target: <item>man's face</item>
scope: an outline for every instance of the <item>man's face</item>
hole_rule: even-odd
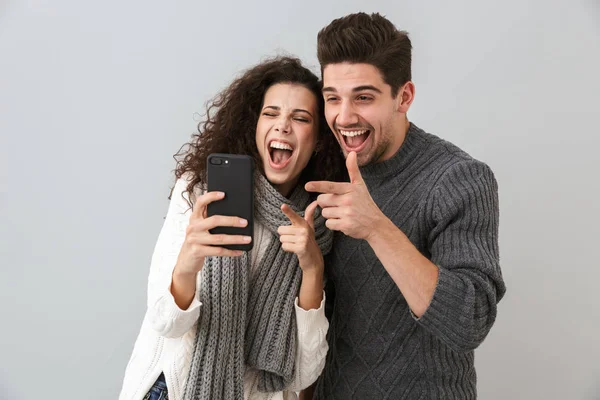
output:
[[[399,91],[399,95],[394,98],[391,92],[391,86],[385,83],[380,72],[375,66],[368,64],[339,63],[327,65],[323,72],[323,94],[325,102],[325,116],[346,157],[351,150],[357,153],[359,166],[386,160],[393,156],[399,148],[404,138],[403,131],[405,116],[402,105],[402,87]]]

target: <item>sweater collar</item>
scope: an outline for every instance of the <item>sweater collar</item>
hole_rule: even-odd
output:
[[[397,174],[406,168],[423,150],[427,146],[428,140],[425,132],[410,122],[405,139],[399,149],[390,159],[383,161],[366,165],[360,168],[361,175],[365,180],[380,179],[392,174]]]

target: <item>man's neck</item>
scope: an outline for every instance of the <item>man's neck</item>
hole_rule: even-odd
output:
[[[405,115],[396,125],[393,129],[394,135],[393,137],[394,139],[390,144],[386,150],[382,155],[377,161],[378,162],[386,161],[394,156],[398,152],[405,140],[410,124],[410,122]]]

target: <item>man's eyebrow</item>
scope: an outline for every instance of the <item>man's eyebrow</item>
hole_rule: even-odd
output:
[[[372,85],[362,85],[352,89],[353,92],[358,92],[368,90],[373,91],[378,93],[382,93],[382,91],[378,88]],[[324,87],[321,92],[330,92],[334,93],[338,91],[333,87]]]
[[[382,91],[378,88],[372,85],[363,85],[353,88],[353,92],[356,92],[368,90],[374,91],[378,93],[382,93]]]

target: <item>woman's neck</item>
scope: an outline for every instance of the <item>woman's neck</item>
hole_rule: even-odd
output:
[[[287,198],[295,187],[297,185],[299,178],[296,178],[292,180],[278,185],[273,185],[278,192],[282,195]]]

